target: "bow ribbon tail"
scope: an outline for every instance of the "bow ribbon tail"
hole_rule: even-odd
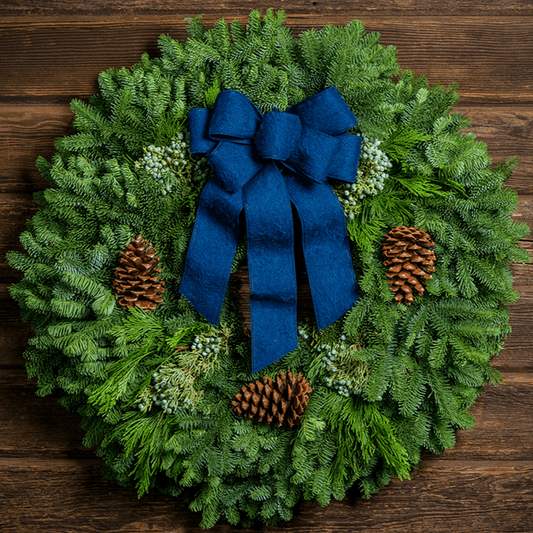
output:
[[[317,183],[290,172],[284,178],[290,197],[298,212],[302,227],[302,243],[317,324],[320,329],[328,326],[345,314],[359,298],[347,234],[345,217],[341,204],[328,183]]]
[[[244,186],[244,198],[247,229],[248,259],[250,282],[252,357],[252,374],[259,371],[297,348],[297,295],[292,208],[283,177],[274,163],[269,163]]]
[[[239,215],[243,208],[243,198],[241,190],[231,193],[224,189],[218,179],[213,178],[205,186],[201,194],[192,236],[188,248],[183,276],[179,291],[209,323],[218,324],[233,261],[238,243],[239,231]]]

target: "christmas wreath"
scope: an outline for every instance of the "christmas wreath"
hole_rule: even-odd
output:
[[[393,47],[380,46],[378,33],[365,34],[362,22],[303,32],[297,40],[283,24],[284,13],[268,11],[265,17],[252,11],[247,25],[220,20],[208,31],[199,17],[189,21],[189,38],[180,44],[168,36],[160,37],[161,57],[151,59],[146,55],[131,69],[110,70],[99,75],[100,95],[71,102],[77,134],[57,140],[58,152],[50,163],[40,157],[37,166],[52,186],[34,196],[41,207],[20,238],[28,254],[11,252],[8,259],[25,277],[10,289],[36,333],[25,354],[29,376],[38,378],[38,394],[56,394],[65,407],[82,415],[86,446],[95,447],[105,463],[105,475],[123,485],[134,483],[140,496],[152,488],[185,499],[193,511],[203,511],[202,527],[212,527],[223,515],[232,525],[288,520],[300,499],[315,499],[323,506],[355,485],[367,499],[394,476],[406,480],[424,448],[438,454],[455,444],[455,428],[470,428],[475,423],[468,410],[487,383],[499,383],[501,376],[489,363],[510,331],[505,305],[516,300],[509,264],[530,259],[516,244],[529,230],[508,217],[517,207],[516,191],[502,187],[518,163],[515,157],[493,167],[485,145],[466,132],[469,120],[451,110],[457,100],[456,87],[430,86],[425,78],[399,69]],[[309,293],[314,311],[297,307]]]

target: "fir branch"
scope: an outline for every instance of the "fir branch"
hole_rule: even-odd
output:
[[[400,123],[389,137],[383,141],[381,148],[388,154],[390,158],[397,162],[403,161],[409,153],[410,149],[418,144],[431,139],[431,136],[425,133],[412,128],[402,123]]]

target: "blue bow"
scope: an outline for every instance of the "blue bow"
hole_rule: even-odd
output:
[[[337,197],[327,182],[328,177],[349,182],[355,181],[361,146],[361,137],[344,133],[357,124],[357,120],[338,91],[332,86],[281,112],[276,109],[263,115],[251,101],[238,91],[226,90],[219,93],[213,109],[194,108],[189,111],[190,146],[193,156],[205,155],[216,174],[206,185],[201,194],[193,232],[189,246],[180,291],[210,323],[218,324],[239,235],[239,214],[245,211],[250,289],[252,356],[252,373],[257,372],[297,348],[297,295],[292,204],[296,208],[302,227],[302,244],[318,328],[327,327],[350,309],[358,298],[343,209]]]

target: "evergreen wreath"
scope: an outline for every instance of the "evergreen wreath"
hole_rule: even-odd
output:
[[[360,21],[303,32],[297,40],[283,24],[285,14],[268,10],[264,18],[253,10],[246,25],[220,20],[208,31],[198,16],[188,22],[189,39],[180,43],[167,36],[160,37],[161,58],[143,57],[133,68],[107,71],[99,76],[100,93],[85,102],[73,100],[75,135],[56,140],[58,152],[50,163],[40,157],[36,165],[52,186],[34,195],[41,207],[20,239],[28,253],[10,252],[8,261],[25,276],[10,290],[36,334],[25,353],[29,377],[38,377],[38,395],[56,394],[63,406],[83,416],[84,446],[95,447],[105,463],[105,475],[123,485],[134,483],[140,496],[152,488],[185,499],[193,511],[203,511],[202,527],[210,528],[223,516],[232,524],[274,523],[292,518],[292,509],[303,497],[326,505],[332,498],[341,499],[354,484],[367,499],[394,476],[406,480],[424,448],[436,454],[454,446],[456,428],[470,429],[475,421],[468,411],[487,383],[499,384],[502,376],[489,364],[510,332],[506,305],[519,297],[513,289],[509,263],[530,261],[516,243],[529,229],[508,217],[517,207],[517,192],[503,186],[518,162],[515,156],[493,167],[485,145],[465,131],[470,121],[451,110],[458,98],[455,87],[429,86],[426,78],[398,68],[394,48],[379,45],[379,33],[366,34]],[[255,375],[251,374],[250,345],[232,286],[226,296],[219,325],[208,324],[178,292],[200,193],[213,172],[205,159],[190,156],[187,114],[192,107],[212,108],[221,89],[237,89],[263,112],[289,107],[331,85],[338,90],[360,123],[349,133],[361,135],[362,150],[356,184],[331,183],[344,208],[360,299],[344,317],[321,331],[311,317],[298,324],[298,348]],[[246,260],[246,241],[241,239],[233,264],[234,273]],[[407,300],[395,298],[395,287],[409,294],[409,283],[419,291]],[[283,408],[291,417],[291,425],[283,424]],[[425,269],[422,254],[433,254]]]

